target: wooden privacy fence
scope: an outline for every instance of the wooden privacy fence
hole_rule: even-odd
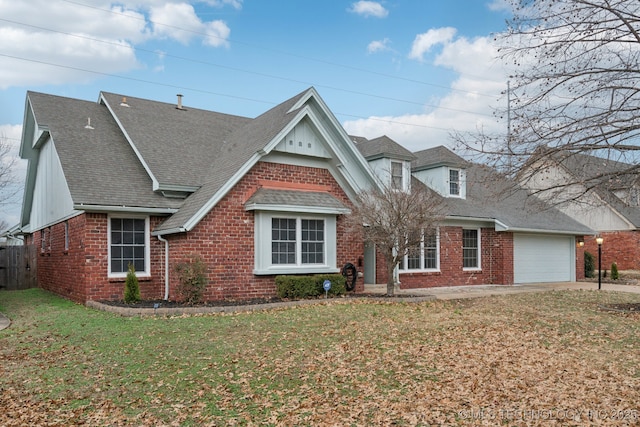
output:
[[[9,290],[19,290],[37,287],[37,248],[32,244],[27,246],[0,246],[0,289]]]

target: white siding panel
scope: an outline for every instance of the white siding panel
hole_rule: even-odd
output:
[[[35,230],[59,221],[61,219],[70,215],[74,212],[72,198],[62,170],[61,164],[53,143],[50,138],[41,148],[39,154],[39,158],[35,181],[33,196],[33,202],[30,220],[31,229]]]
[[[570,236],[540,235],[514,234],[514,283],[561,282],[575,280],[575,257],[574,238]]]

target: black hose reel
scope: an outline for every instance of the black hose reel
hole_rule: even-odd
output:
[[[354,264],[350,263],[346,263],[342,269],[341,274],[345,277],[346,281],[345,285],[347,291],[352,291],[355,289],[357,277],[358,277],[358,273],[356,268]]]

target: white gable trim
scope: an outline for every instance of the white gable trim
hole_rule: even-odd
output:
[[[356,192],[364,190],[366,184],[379,185],[378,181],[369,168],[365,159],[356,148],[342,127],[312,87],[295,105],[289,112],[299,110],[286,126],[282,128],[278,134],[261,149],[256,152],[195,214],[185,222],[184,227],[177,230],[168,230],[155,234],[168,234],[178,231],[191,231],[254,166],[263,157],[267,155],[306,117],[310,120],[332,150],[336,154],[337,168],[344,177],[349,186]],[[313,109],[307,102],[312,98],[316,100],[321,109],[342,139],[344,144],[332,144],[333,139],[329,134]],[[355,160],[360,167],[362,173],[369,178],[369,183],[360,183],[351,172],[342,164],[350,158]]]

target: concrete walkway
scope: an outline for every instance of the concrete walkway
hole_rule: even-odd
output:
[[[0,331],[9,327],[11,323],[10,321],[4,314],[0,313]]]
[[[541,292],[559,290],[598,290],[598,284],[590,282],[562,282],[560,283],[547,283],[515,285],[481,285],[444,287],[396,290],[397,295],[431,296],[437,299],[454,299],[471,298],[495,295],[504,295],[520,293]],[[640,294],[640,286],[634,285],[626,285],[606,283],[602,283],[601,290],[606,291],[611,291],[626,292]],[[386,285],[378,285],[365,285],[365,291],[368,292],[386,294]]]

